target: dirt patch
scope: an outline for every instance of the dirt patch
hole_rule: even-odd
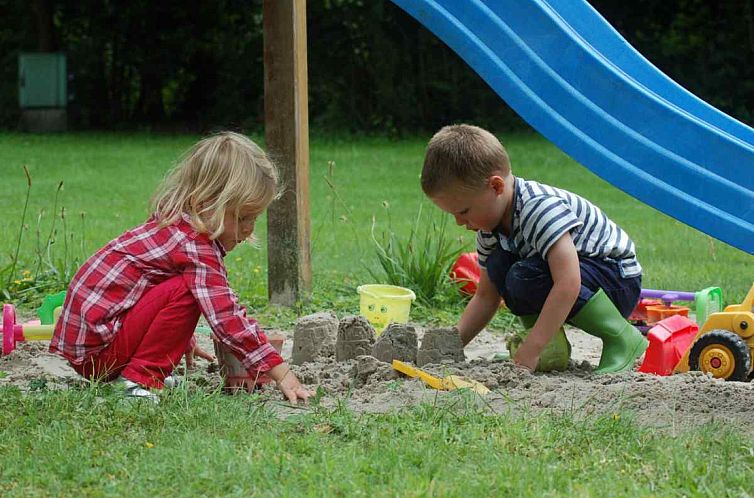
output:
[[[65,360],[58,356],[48,353],[49,342],[18,342],[16,348],[10,355],[0,357],[0,386],[7,385],[14,385],[24,390],[31,390],[44,386],[51,388],[62,388],[78,381],[79,376],[68,364]]]
[[[460,374],[483,383],[493,391],[482,399],[470,393],[440,392],[426,388],[420,381],[401,377],[389,365],[368,354],[361,354],[340,363],[330,356],[291,367],[301,380],[312,388],[320,386],[327,392],[321,404],[331,407],[342,401],[357,412],[384,412],[422,403],[455,403],[459,400],[476,400],[492,412],[535,413],[546,411],[571,414],[578,417],[632,413],[638,422],[674,433],[713,421],[739,426],[745,434],[754,435],[751,420],[751,408],[754,404],[754,384],[721,381],[699,373],[662,377],[631,372],[626,374],[595,376],[590,371],[599,360],[600,341],[578,331],[568,330],[567,334],[573,346],[572,363],[566,371],[549,374],[531,374],[513,366],[509,361],[490,361],[493,354],[505,351],[503,337],[484,332],[465,349],[466,361],[424,365],[424,369],[436,375]],[[14,384],[24,391],[42,387],[62,389],[82,382],[64,360],[47,352],[47,342],[21,343],[11,355],[0,358],[0,385]],[[190,381],[199,388],[210,390],[222,385],[217,366],[198,361],[199,368],[189,375]],[[274,330],[270,334],[288,336],[283,348],[283,356],[290,359],[293,353],[293,332]],[[199,344],[212,350],[211,338],[199,334]],[[421,327],[414,328],[421,342],[424,335]],[[354,339],[369,342],[367,338]]]

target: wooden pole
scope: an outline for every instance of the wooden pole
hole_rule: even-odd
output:
[[[263,9],[264,47],[265,137],[267,149],[281,172],[283,195],[271,205],[268,211],[268,259],[269,269],[268,283],[270,303],[291,306],[298,301],[307,299],[311,290],[308,115],[306,13],[306,0],[264,0]]]

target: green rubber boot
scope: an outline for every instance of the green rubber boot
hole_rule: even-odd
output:
[[[563,326],[560,329],[543,350],[538,361],[536,371],[541,372],[546,372],[556,370],[564,370],[568,367],[571,350],[571,346],[567,339]],[[526,330],[510,337],[506,345],[512,358],[515,354],[518,348],[536,322],[538,315],[519,316],[520,321]]]
[[[593,373],[613,373],[626,371],[632,369],[635,360],[643,354],[649,344],[647,339],[623,317],[601,288],[571,320],[571,323],[585,332],[601,339],[603,343],[602,353],[598,367]]]

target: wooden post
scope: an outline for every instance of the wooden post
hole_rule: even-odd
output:
[[[283,195],[268,209],[268,262],[269,268],[268,285],[270,302],[290,307],[298,301],[307,299],[311,289],[308,114],[307,44],[306,33],[306,0],[264,0],[263,8],[264,47],[265,137],[267,149],[281,173]]]

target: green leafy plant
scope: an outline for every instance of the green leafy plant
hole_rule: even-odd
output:
[[[41,377],[39,378],[35,378],[30,380],[29,385],[29,391],[42,391],[48,389],[47,380]]]
[[[388,212],[388,228],[379,235],[375,235],[377,218],[373,217],[371,234],[379,264],[379,271],[368,268],[371,277],[378,281],[385,281],[390,284],[410,288],[416,293],[418,302],[426,306],[436,306],[460,301],[459,284],[453,282],[449,275],[450,269],[462,251],[461,243],[448,235],[448,218],[442,215],[438,221],[436,215],[425,216],[421,205],[407,238],[401,238],[392,230],[389,213],[389,206],[386,201],[384,205]]]

